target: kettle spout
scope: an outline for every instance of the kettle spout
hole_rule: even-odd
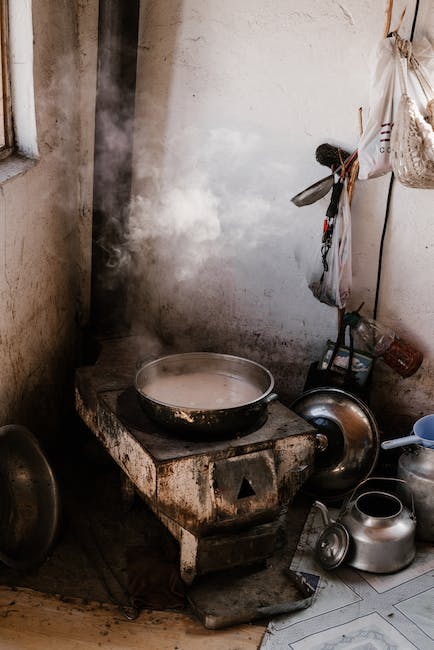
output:
[[[328,526],[329,524],[334,523],[331,519],[329,515],[328,508],[323,503],[319,501],[315,501],[312,506],[316,507],[320,511],[324,526]]]

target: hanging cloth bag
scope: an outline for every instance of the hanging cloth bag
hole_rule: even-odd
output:
[[[379,44],[376,54],[376,64],[372,75],[369,102],[370,107],[367,121],[358,145],[359,179],[364,180],[381,176],[391,171],[390,156],[390,138],[394,117],[395,70],[396,72],[393,44],[389,39],[383,39]]]
[[[414,188],[434,189],[434,90],[424,69],[412,53],[411,43],[402,39],[396,34],[397,48],[399,52],[397,59],[398,70],[402,95],[397,110],[391,138],[391,160],[392,168],[397,178],[403,185]],[[415,74],[425,96],[427,104],[427,120],[423,115],[414,99],[410,96],[408,86],[408,66],[409,62]]]

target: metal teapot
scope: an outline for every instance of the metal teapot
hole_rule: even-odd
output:
[[[319,501],[314,504],[321,512],[325,526],[318,539],[316,546],[316,556],[321,565],[328,569],[335,568],[345,561],[349,565],[361,570],[377,573],[390,573],[402,569],[412,561],[415,555],[415,536],[416,522],[412,493],[410,511],[397,496],[382,490],[374,489],[357,494],[361,487],[372,481],[392,481],[406,487],[405,480],[389,478],[369,478],[358,485],[344,504],[336,521],[331,521],[326,506]]]

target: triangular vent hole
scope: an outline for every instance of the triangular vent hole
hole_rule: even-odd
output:
[[[248,497],[253,496],[256,494],[250,482],[245,478],[243,478],[238,495],[237,499],[243,499]]]

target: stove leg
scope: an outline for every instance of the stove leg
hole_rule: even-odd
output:
[[[158,516],[163,523],[178,542],[180,549],[180,574],[181,578],[185,584],[190,585],[194,580],[197,574],[198,567],[197,566],[198,559],[199,541],[197,537],[171,519],[160,512]]]
[[[132,508],[135,498],[136,492],[134,483],[130,480],[126,473],[122,470],[120,470],[120,481],[121,499],[122,509],[124,513],[129,512]]]
[[[197,570],[198,538],[183,528],[180,543],[180,574],[182,579],[186,584],[190,585],[196,576]]]

